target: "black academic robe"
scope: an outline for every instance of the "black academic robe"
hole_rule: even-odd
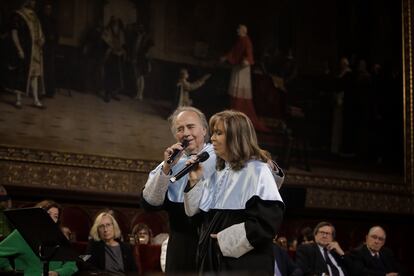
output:
[[[28,87],[28,79],[30,63],[30,59],[32,50],[32,40],[28,26],[24,19],[16,12],[12,15],[11,22],[11,26],[10,33],[8,36],[8,54],[7,58],[9,78],[7,86],[11,89],[26,92],[26,88]],[[24,53],[24,59],[22,59],[18,56],[18,52],[12,38],[12,33],[13,29],[17,31],[19,41],[21,46]]]
[[[204,216],[203,226],[201,231],[198,257],[198,265],[202,273],[208,272],[221,273],[230,271],[235,274],[260,275],[273,275],[274,271],[274,261],[272,244],[272,240],[282,221],[284,208],[282,202],[278,201],[263,200],[257,196],[254,196],[247,201],[245,209],[234,209],[230,210],[218,209],[211,209],[207,212],[203,212]],[[215,234],[226,228],[239,223],[245,223],[246,236],[253,249],[238,258],[228,257],[223,256],[219,247],[216,239],[211,238],[209,234]]]
[[[353,274],[357,276],[382,276],[386,274],[386,273],[395,272],[399,273],[401,275],[405,275],[403,274],[399,265],[395,259],[391,250],[387,248],[382,248],[379,253],[380,260],[382,264],[378,264],[378,260],[374,259],[366,245],[363,245],[350,252],[353,262]]]
[[[146,210],[165,210],[168,214],[170,230],[167,250],[166,265],[165,269],[167,274],[175,274],[189,272],[196,272],[196,255],[198,243],[198,228],[200,224],[199,216],[189,218],[185,213],[183,203],[169,201],[167,194],[163,205],[159,207],[152,206],[141,196],[141,206]]]

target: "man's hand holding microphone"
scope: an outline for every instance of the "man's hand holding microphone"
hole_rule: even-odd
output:
[[[172,167],[173,166],[177,163],[186,147],[188,146],[189,142],[188,140],[184,140],[180,143],[177,143],[168,148],[164,151],[164,157],[163,170],[164,174],[168,175]]]

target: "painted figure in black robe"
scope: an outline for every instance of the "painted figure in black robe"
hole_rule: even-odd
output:
[[[27,95],[32,94],[35,107],[42,108],[43,106],[39,98],[40,94],[44,94],[43,52],[44,37],[40,22],[35,11],[36,1],[29,0],[24,2],[20,9],[15,11],[12,17],[10,36],[10,52],[8,66],[10,81],[7,87],[17,95],[16,107],[22,108],[22,101],[21,97],[23,94]]]

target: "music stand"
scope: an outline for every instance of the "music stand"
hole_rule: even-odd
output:
[[[59,227],[44,209],[37,207],[32,208],[25,208],[5,210],[4,213],[8,219],[19,232],[35,254],[39,257],[43,265],[43,275],[48,275],[49,269],[49,262],[53,260],[56,261],[73,261],[77,260],[77,255],[70,247],[70,242],[63,234]]]

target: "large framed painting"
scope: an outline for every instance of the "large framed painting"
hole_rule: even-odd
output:
[[[236,37],[236,27],[241,23],[247,25],[249,35],[254,44],[255,64],[252,68],[253,100],[257,115],[269,128],[269,132],[258,132],[259,141],[286,170],[287,177],[284,188],[299,191],[302,207],[413,214],[414,172],[412,55],[413,1],[341,1],[256,1],[252,3],[236,1],[179,0],[141,1],[123,0],[53,1],[50,14],[45,7],[46,1],[38,1],[35,9],[43,29],[46,43],[42,50],[44,70],[43,83],[39,83],[38,94],[42,107],[36,106],[32,88],[21,92],[12,85],[17,73],[10,74],[10,61],[16,54],[16,44],[11,33],[15,16],[21,1],[2,1],[0,21],[1,29],[0,160],[0,183],[20,195],[28,195],[39,190],[76,198],[88,198],[92,193],[112,202],[135,203],[149,171],[161,160],[164,149],[175,142],[166,119],[175,107],[176,83],[181,67],[189,70],[191,82],[208,73],[212,75],[203,87],[191,94],[193,105],[209,115],[227,107],[227,88],[230,76],[230,66],[217,62],[231,47]],[[114,48],[119,41],[121,58],[111,61],[104,53],[111,42]],[[348,82],[342,77],[351,72]],[[16,107],[19,93],[22,102]]]

